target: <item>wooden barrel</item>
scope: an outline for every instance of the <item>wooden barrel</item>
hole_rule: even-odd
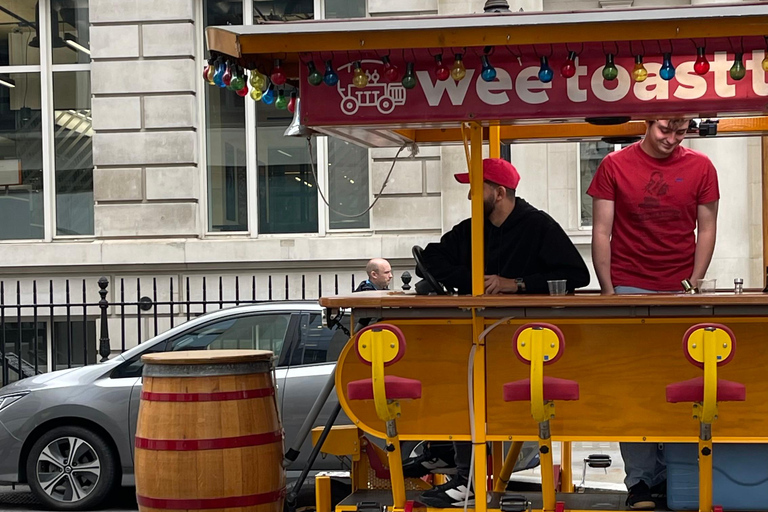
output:
[[[285,489],[285,475],[281,464],[283,457],[283,432],[278,418],[271,351],[230,350],[144,354],[143,386],[135,442],[135,475],[137,499],[141,512],[189,511],[254,512],[282,512]]]

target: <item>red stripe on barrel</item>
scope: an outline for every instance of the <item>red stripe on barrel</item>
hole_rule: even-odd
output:
[[[275,389],[272,387],[246,390],[205,393],[162,393],[146,391],[142,391],[141,399],[146,401],[165,402],[209,402],[222,401],[241,400],[267,397],[275,394]]]
[[[247,507],[271,503],[273,503],[283,498],[285,494],[285,488],[267,493],[219,498],[191,499],[175,499],[155,498],[137,495],[138,504],[145,507],[152,508],[170,510],[200,510],[224,508]]]
[[[137,436],[135,439],[135,448],[160,451],[193,451],[237,448],[264,445],[283,441],[283,430],[278,430],[273,432],[233,437],[206,439],[169,440],[155,439],[149,439]]]

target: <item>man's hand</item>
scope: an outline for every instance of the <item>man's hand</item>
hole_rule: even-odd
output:
[[[614,295],[616,294],[614,290],[615,289],[610,288],[608,289],[602,289],[601,292],[602,295]]]
[[[485,275],[485,294],[516,293],[518,289],[515,279],[504,278],[497,275]]]

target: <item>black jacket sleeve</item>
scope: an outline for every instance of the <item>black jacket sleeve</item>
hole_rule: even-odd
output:
[[[547,281],[567,279],[566,287],[569,292],[589,284],[590,278],[588,269],[582,257],[567,235],[559,225],[553,222],[548,227],[539,250],[539,258],[542,263],[542,267],[548,269],[544,272],[523,276],[527,293],[542,294],[549,293]]]
[[[470,225],[468,221],[463,221],[442,236],[440,242],[434,242],[427,245],[423,253],[424,263],[430,273],[440,282],[448,287],[457,289],[460,294],[471,294],[471,238]]]

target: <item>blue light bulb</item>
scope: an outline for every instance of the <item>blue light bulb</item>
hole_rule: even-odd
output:
[[[661,68],[659,74],[661,78],[668,81],[675,77],[675,68],[672,63],[671,58],[671,53],[663,53],[663,63]]]
[[[332,61],[327,59],[326,63],[325,72],[323,78],[324,83],[329,86],[334,86],[338,83],[339,79],[338,75],[333,68]]]
[[[267,89],[264,93],[262,97],[263,104],[264,103],[270,105],[275,101],[274,90],[272,84],[270,84]]]
[[[539,80],[543,83],[548,83],[552,81],[554,74],[552,68],[549,66],[548,61],[546,56],[542,56],[540,59],[541,65],[539,70],[538,75]]]
[[[489,59],[487,55],[484,55],[481,57],[482,61],[482,67],[481,76],[484,81],[489,82],[493,81],[496,77],[497,73],[494,67],[490,64]]]
[[[226,69],[226,67],[223,61],[217,61],[214,74],[214,84],[220,87],[226,87],[222,80],[223,75]]]

